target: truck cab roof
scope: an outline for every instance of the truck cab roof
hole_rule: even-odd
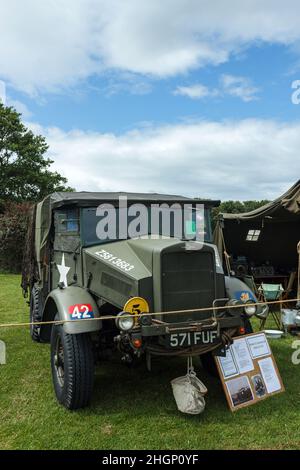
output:
[[[120,197],[126,197],[129,203],[136,203],[140,202],[149,203],[168,203],[203,204],[208,207],[215,207],[219,205],[220,201],[216,200],[197,198],[191,198],[178,195],[173,195],[154,193],[143,193],[121,192],[87,192],[83,191],[81,192],[56,192],[49,195],[42,201],[41,205],[48,205],[49,204],[52,209],[68,205],[75,205],[81,207],[95,206],[104,202],[114,204],[112,205],[117,205]]]

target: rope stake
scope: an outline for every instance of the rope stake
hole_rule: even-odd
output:
[[[40,321],[40,322],[4,323],[0,324],[0,328],[19,327],[39,325],[61,324],[70,323],[89,321],[89,322],[93,321],[114,320],[116,319],[116,315],[104,315],[97,318],[66,320]],[[220,310],[224,310],[225,306],[220,306],[218,307],[210,307],[194,309],[184,310],[170,311],[160,312],[146,313],[142,313],[141,316],[164,316],[178,314],[187,314],[199,312],[215,311]],[[259,302],[247,303],[247,306],[259,306],[282,304],[283,302],[282,300],[275,300],[277,301]],[[284,303],[291,303],[293,302],[300,303],[300,298],[292,299],[285,300]],[[229,310],[236,308],[242,308],[245,304],[240,304],[236,305],[231,305]],[[128,313],[128,315],[123,315],[123,318],[131,318],[133,315]]]

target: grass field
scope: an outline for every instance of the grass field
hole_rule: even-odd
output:
[[[8,361],[6,365],[0,366],[0,449],[203,449],[300,449],[300,366],[292,366],[291,359],[293,338],[270,342],[286,388],[286,393],[278,395],[232,414],[228,409],[221,386],[217,379],[207,376],[196,361],[198,375],[208,387],[207,408],[201,416],[186,416],[177,411],[170,385],[170,380],[185,373],[185,359],[158,359],[154,361],[152,375],[146,371],[144,363],[132,370],[120,364],[117,358],[112,362],[103,363],[97,370],[94,397],[90,408],[75,412],[69,412],[57,404],[52,388],[49,359],[49,345],[33,343],[30,338],[28,328],[0,329],[0,338],[6,342]],[[21,295],[19,275],[0,275],[0,322],[27,321],[29,309]]]

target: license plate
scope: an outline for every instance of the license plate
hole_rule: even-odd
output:
[[[200,345],[209,344],[214,344],[218,338],[218,333],[214,330],[205,330],[207,331],[190,332],[174,333],[170,334],[169,339],[169,345],[174,348],[179,347],[183,347]]]

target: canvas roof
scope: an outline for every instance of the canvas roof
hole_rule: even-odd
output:
[[[285,269],[291,269],[297,263],[297,244],[300,239],[300,180],[298,180],[287,192],[273,201],[251,212],[239,214],[219,214],[219,218],[214,233],[214,240],[219,250],[221,256],[223,256],[225,243],[226,250],[230,255],[239,256],[246,256],[247,260],[258,265],[268,262],[277,267]],[[260,230],[259,238],[256,242],[246,241],[249,230]]]
[[[54,208],[72,204],[80,206],[93,206],[105,202],[109,202],[113,203],[118,201],[120,196],[126,196],[129,202],[148,202],[153,203],[162,202],[160,203],[167,202],[197,203],[199,204],[203,203],[213,207],[220,205],[220,201],[217,200],[190,198],[178,195],[172,195],[153,193],[142,193],[120,192],[55,192],[46,197],[43,202],[47,203],[48,200],[52,208]]]
[[[231,220],[241,220],[239,221],[248,220],[261,219],[266,217],[270,217],[275,218],[278,220],[283,220],[292,219],[300,217],[300,180],[298,180],[287,192],[273,201],[257,209],[247,213],[237,214],[228,214],[226,213],[220,214],[220,218]]]

